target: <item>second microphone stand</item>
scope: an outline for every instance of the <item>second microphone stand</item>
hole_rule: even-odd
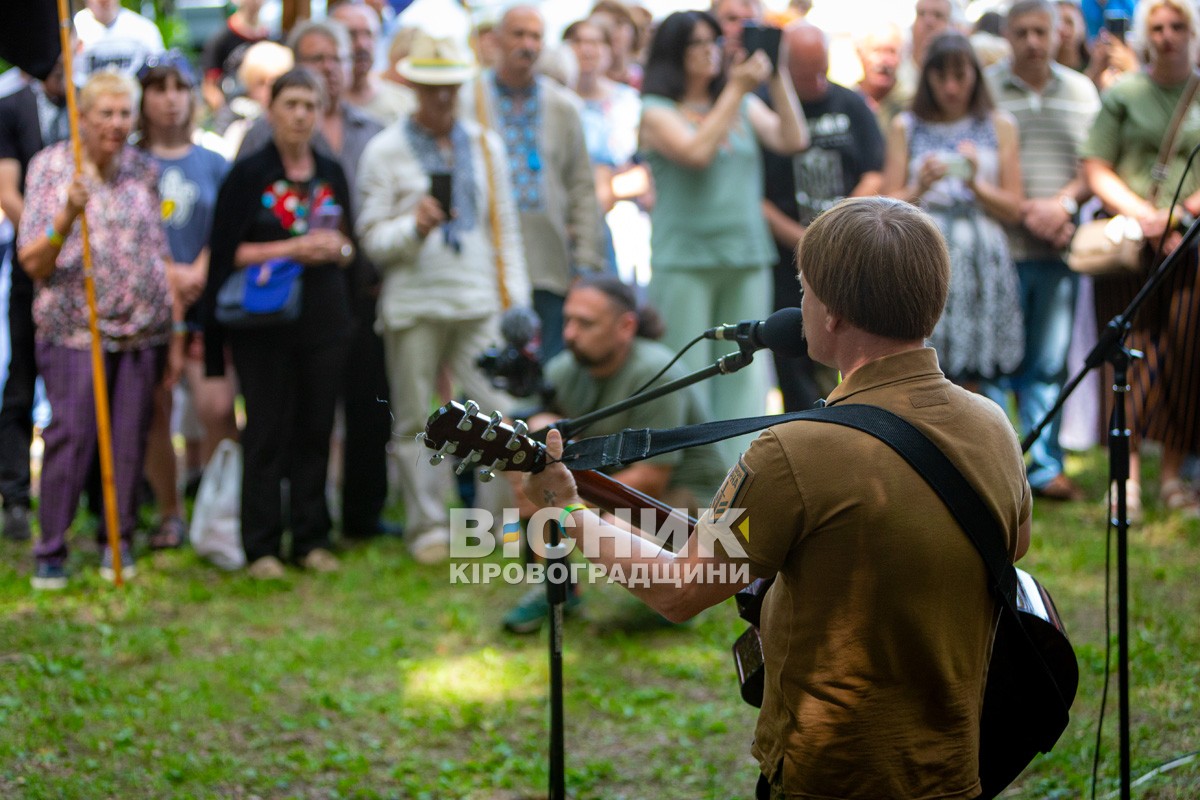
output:
[[[1124,311],[1108,322],[1095,345],[1086,357],[1083,368],[1064,387],[1054,405],[1022,441],[1022,451],[1027,451],[1059,412],[1069,396],[1091,370],[1107,362],[1113,369],[1113,406],[1109,434],[1109,486],[1114,495],[1115,514],[1111,515],[1117,533],[1118,611],[1119,758],[1121,800],[1131,800],[1131,760],[1129,694],[1128,569],[1128,529],[1127,487],[1131,476],[1130,459],[1130,431],[1127,421],[1128,371],[1133,360],[1143,355],[1127,348],[1124,343],[1135,316],[1144,302],[1184,260],[1184,256],[1200,233],[1200,220],[1190,226],[1175,249],[1154,271]]]

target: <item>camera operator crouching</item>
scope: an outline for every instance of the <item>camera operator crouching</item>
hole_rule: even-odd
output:
[[[530,429],[536,431],[563,417],[574,418],[621,401],[638,392],[672,360],[675,353],[655,340],[663,334],[662,320],[652,308],[639,308],[633,289],[609,274],[587,274],[575,282],[565,298],[563,337],[565,349],[545,365],[546,382],[554,389],[548,412],[529,419]],[[692,509],[707,503],[724,477],[726,468],[715,445],[705,445],[659,456],[616,470],[610,477],[673,507]],[[667,429],[712,420],[701,394],[694,385],[595,422],[584,434],[589,437],[616,433],[627,428]],[[548,615],[545,587],[535,585],[504,618],[504,628],[519,634],[537,631]],[[538,509],[519,490],[520,473],[508,473],[516,488],[523,519]],[[572,586],[565,609],[569,612],[578,610],[581,601],[577,586]],[[659,385],[682,375],[682,368],[672,367],[653,384]]]

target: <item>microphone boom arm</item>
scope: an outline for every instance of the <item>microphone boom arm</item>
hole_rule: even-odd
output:
[[[649,402],[672,392],[719,374],[730,374],[750,364],[754,356],[753,348],[742,343],[739,351],[722,357],[709,366],[656,387],[573,419],[563,419],[552,425],[560,431],[565,439],[572,439],[593,423],[631,408]]]

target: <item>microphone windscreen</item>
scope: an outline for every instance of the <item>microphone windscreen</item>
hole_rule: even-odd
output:
[[[502,315],[499,323],[501,334],[506,342],[519,349],[523,347],[536,337],[540,338],[541,326],[540,318],[533,309],[526,307],[515,307],[505,311]]]
[[[807,353],[807,345],[803,335],[803,321],[801,309],[797,307],[788,307],[775,312],[762,322],[760,337],[763,346],[782,356],[789,357],[801,357]]]

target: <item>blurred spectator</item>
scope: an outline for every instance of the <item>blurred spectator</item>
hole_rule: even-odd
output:
[[[330,17],[344,25],[351,39],[351,81],[345,92],[345,101],[361,109],[385,125],[411,113],[415,106],[415,95],[411,89],[383,79],[372,71],[379,33],[379,17],[369,6],[347,3],[341,3],[330,13]]]
[[[251,577],[276,580],[284,576],[282,544],[284,525],[282,483],[288,481],[293,559],[308,569],[324,572],[336,570],[339,562],[330,551],[330,518],[324,492],[335,406],[344,373],[351,326],[351,304],[357,261],[348,183],[338,162],[316,151],[311,142],[320,119],[323,100],[321,83],[309,70],[297,67],[275,81],[267,111],[269,141],[234,164],[218,194],[210,240],[210,267],[203,300],[206,372],[210,377],[224,374],[226,341],[230,347],[245,404],[241,534]],[[297,320],[272,326],[227,330],[215,318],[217,292],[234,271],[276,259],[297,262],[303,266],[301,311]],[[328,220],[324,227],[309,226],[319,216]]]
[[[637,60],[641,45],[640,26],[628,7],[618,0],[599,0],[593,8],[588,19],[606,31],[610,53],[609,63],[606,68],[606,76],[614,81],[628,85],[637,90],[641,89],[643,74],[642,66]]]
[[[33,312],[34,283],[22,268],[17,252],[11,252],[7,324],[10,344],[8,369],[0,405],[0,493],[4,506],[1,525],[5,538],[21,541],[31,538],[30,449],[32,440],[35,387],[37,374]],[[16,92],[0,99],[0,209],[15,228],[19,227],[24,210],[24,189],[26,172],[33,156],[42,149],[68,138],[69,133],[62,56],[44,82],[32,79]]]
[[[199,452],[200,466],[206,463],[222,439],[238,437],[233,407],[235,391],[232,377],[205,378],[203,367],[203,342],[199,334],[200,314],[196,305],[207,279],[209,256],[208,242],[217,192],[228,168],[225,157],[192,142],[198,108],[194,74],[185,57],[174,50],[147,60],[139,71],[141,98],[138,147],[152,155],[160,170],[158,187],[170,256],[166,263],[168,282],[185,314],[179,333],[186,337],[184,371],[185,384],[205,433]],[[160,522],[150,539],[151,549],[175,548],[182,545],[187,534],[178,489],[176,454],[171,440],[172,388],[161,384],[155,391],[155,408],[148,436],[145,471],[158,503]]]
[[[882,184],[884,140],[875,119],[865,102],[855,92],[828,80],[829,48],[827,37],[818,27],[801,21],[785,28],[787,67],[812,138],[808,148],[794,156],[781,156],[763,148],[763,162],[766,175],[763,210],[775,241],[777,252],[774,270],[774,309],[800,306],[801,298],[795,254],[807,226],[821,213],[846,196],[870,196],[878,193]],[[786,411],[806,410],[836,387],[837,374],[806,356],[795,358],[774,354],[775,369]]]
[[[742,47],[741,39],[742,29],[747,22],[761,22],[763,18],[763,8],[760,0],[714,0],[709,11],[718,23],[723,45],[723,53],[726,67],[732,66]]]
[[[633,160],[637,147],[637,131],[641,109],[639,94],[630,87],[606,77],[609,48],[607,31],[588,20],[581,20],[569,25],[563,35],[574,53],[577,66],[575,82],[572,88],[582,101],[580,113],[588,151],[595,175],[595,187],[601,215],[607,214],[617,201],[641,196],[650,188],[645,167],[633,165]],[[610,266],[615,268],[615,255],[612,245],[613,232],[606,225],[602,228]]]
[[[856,88],[875,115],[881,131],[886,132],[896,114],[905,109],[901,92],[896,91],[899,65],[903,56],[903,33],[894,23],[884,22],[864,30],[855,38],[855,46],[862,68],[863,76]]]
[[[1098,110],[1100,101],[1089,79],[1053,61],[1059,47],[1057,9],[1052,0],[1017,0],[1010,9],[1003,27],[1014,53],[1010,61],[993,66],[986,74],[999,108],[1013,115],[1020,129],[1020,155],[1026,199],[1021,225],[1009,228],[1010,252],[1016,261],[1025,329],[1025,356],[1020,369],[1008,383],[1016,397],[1020,430],[1028,432],[1045,417],[1056,402],[1067,376],[1067,361],[1073,326],[1078,280],[1060,256],[1073,233],[1080,203],[1091,195],[1080,173],[1079,150]],[[1029,450],[1028,480],[1035,495],[1060,500],[1082,499],[1084,493],[1064,474],[1064,453],[1059,443],[1060,415],[1056,415]],[[993,398],[1005,409],[1009,403],[1001,392]]]
[[[446,496],[452,472],[426,463],[427,448],[412,437],[421,431],[437,393],[438,372],[448,368],[460,389],[486,409],[509,410],[512,400],[494,388],[475,360],[493,342],[506,294],[514,306],[528,306],[530,297],[518,220],[508,177],[508,161],[500,138],[459,114],[458,90],[476,72],[470,57],[451,40],[417,34],[410,55],[400,62],[399,72],[415,87],[419,104],[413,114],[374,138],[364,151],[357,195],[362,209],[358,224],[365,251],[384,273],[378,313],[385,344],[392,395],[391,407],[410,549],[418,563],[436,563],[449,557],[450,532]],[[432,175],[449,175],[448,209],[433,197]]]
[[[85,0],[85,7],[75,15],[74,22],[80,49],[73,61],[74,78],[76,85],[82,85],[90,75],[103,70],[112,69],[132,79],[148,56],[164,51],[165,47],[161,33],[154,23],[137,13],[121,6],[120,0]]]
[[[908,110],[911,106],[918,84],[929,43],[939,35],[949,30],[964,32],[965,22],[959,0],[917,0],[910,32],[910,47],[907,57],[901,60],[897,72],[897,99],[902,109]]]
[[[770,58],[762,50],[741,59],[727,73],[723,66],[720,44],[721,29],[716,19],[706,12],[678,12],[667,17],[656,32],[646,70],[640,142],[655,183],[656,201],[653,209],[651,298],[663,313],[667,325],[666,344],[679,350],[704,328],[713,324],[766,317],[770,301],[770,266],[777,258],[762,211],[763,169],[759,144],[784,155],[797,152],[808,145],[808,134],[787,71],[772,71]],[[767,374],[761,358],[736,374],[707,382],[710,406],[718,419],[752,416],[763,413]],[[698,370],[729,352],[728,344],[714,341],[690,349],[683,362],[691,370]],[[775,112],[753,94],[755,88],[768,79]],[[733,462],[738,441],[728,441],[723,448]]]
[[[247,49],[252,45],[269,37],[267,26],[260,21],[259,16],[264,0],[237,0],[237,8],[227,20],[226,26],[211,37],[205,44],[201,59],[203,78],[201,90],[208,107],[214,111],[221,108],[238,91],[237,74]]]
[[[275,79],[290,70],[294,64],[294,57],[291,50],[274,42],[265,41],[252,44],[246,51],[237,72],[239,83],[243,92],[231,99],[226,110],[232,118],[224,129],[224,138],[227,151],[236,155],[248,130],[264,113],[269,102],[271,87]]]
[[[521,227],[521,237],[533,292],[533,303],[542,323],[542,355],[546,359],[561,351],[562,307],[567,289],[577,270],[599,270],[604,262],[599,250],[599,214],[593,177],[576,100],[569,91],[535,74],[534,67],[543,49],[544,22],[534,6],[520,5],[512,7],[502,16],[497,30],[500,59],[494,70],[484,72],[463,90],[464,117],[487,119],[504,140]],[[487,109],[481,116],[478,99],[483,98]]]
[[[484,10],[483,16],[472,31],[472,44],[479,63],[483,69],[494,68],[499,60],[499,46],[497,42],[496,16]],[[404,51],[391,61],[393,66],[408,53]]]
[[[1130,74],[1101,94],[1101,108],[1083,150],[1085,172],[1090,187],[1109,211],[1137,219],[1149,244],[1166,257],[1181,243],[1181,233],[1200,212],[1200,174],[1193,167],[1181,185],[1181,204],[1170,209],[1173,191],[1185,174],[1187,154],[1200,140],[1200,129],[1192,112],[1185,116],[1159,192],[1151,199],[1152,172],[1173,114],[1194,70],[1198,32],[1196,7],[1186,0],[1141,0],[1134,23],[1134,39],[1149,45],[1148,69]],[[1165,508],[1200,517],[1200,499],[1181,479],[1180,469],[1186,454],[1200,452],[1200,360],[1196,356],[1196,344],[1200,339],[1200,292],[1197,288],[1197,247],[1193,243],[1182,256],[1182,261],[1134,317],[1126,345],[1145,353],[1145,360],[1134,363],[1129,371],[1132,405],[1129,428],[1134,432],[1128,501],[1132,518],[1141,509],[1139,440],[1143,437],[1162,444],[1160,497]],[[1123,311],[1148,278],[1147,270],[1127,275],[1102,277],[1095,280],[1097,320],[1101,326]],[[1104,392],[1105,420],[1111,408],[1111,393]],[[1158,265],[1147,258],[1147,269]],[[1112,385],[1111,374],[1101,383]]]
[[[172,304],[165,266],[168,255],[157,188],[158,172],[152,159],[127,143],[133,124],[135,87],[129,78],[103,71],[90,78],[79,95],[83,167],[76,174],[70,141],[63,141],[38,153],[30,162],[19,239],[21,264],[37,285],[34,307],[37,362],[54,415],[42,435],[44,445],[39,508],[41,535],[35,546],[34,589],[59,589],[66,586],[67,534],[96,453],[97,443],[88,305],[85,295],[82,237],[74,224],[86,207],[92,268],[96,287],[96,310],[111,408],[112,448],[123,574],[128,579],[136,574],[131,548],[136,522],[136,505],[155,386],[161,378],[170,339],[167,384],[172,383],[182,360],[183,337],[171,337]],[[101,575],[113,580],[113,554],[104,542]]]
[[[1088,66],[1089,54],[1086,42],[1086,28],[1078,0],[1056,0],[1055,4],[1059,21],[1058,29],[1059,47],[1056,57],[1057,62],[1070,69],[1083,73]]]
[[[953,381],[976,388],[1016,370],[1025,352],[1017,278],[1002,225],[1020,224],[1023,195],[1017,129],[1010,114],[996,110],[973,49],[964,35],[946,32],[930,42],[911,111],[896,117],[888,136],[883,193],[918,204],[934,218],[948,243],[952,267],[949,293],[943,314],[931,338],[943,372]]]

